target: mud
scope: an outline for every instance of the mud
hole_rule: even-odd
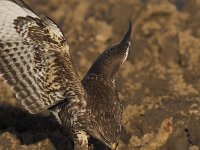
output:
[[[123,127],[120,142],[119,149],[142,150],[200,150],[200,66],[199,68],[200,61],[200,0],[195,0],[191,1],[181,0],[106,0],[101,1],[93,0],[86,0],[82,1],[74,0],[47,0],[26,0],[33,10],[39,13],[44,13],[54,20],[62,29],[69,43],[75,66],[79,72],[81,78],[85,75],[88,69],[97,56],[104,50],[114,44],[118,43],[126,29],[129,21],[133,22],[132,45],[127,62],[123,66],[120,70],[117,83],[120,99],[124,106]],[[72,149],[71,141],[62,127],[57,124],[52,116],[36,115],[30,115],[24,110],[16,100],[9,87],[0,80],[0,149],[13,149],[17,150],[36,149],[46,150],[63,149]],[[92,140],[95,149],[105,149],[102,145]]]

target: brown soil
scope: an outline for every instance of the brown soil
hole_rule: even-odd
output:
[[[200,66],[199,68],[200,61],[200,0],[187,1],[183,0],[107,0],[100,1],[96,0],[85,0],[81,1],[75,0],[25,0],[36,12],[46,14],[56,22],[62,29],[69,43],[76,67],[81,77],[83,77],[94,60],[102,51],[119,41],[126,29],[129,21],[133,23],[132,45],[128,59],[121,69],[118,77],[117,86],[121,100],[124,105],[123,130],[121,136],[119,148],[123,150],[129,149],[132,150],[154,150],[158,149],[163,150],[200,150]],[[26,150],[31,149],[51,150],[56,149],[71,149],[71,142],[62,127],[57,124],[52,116],[36,115],[30,115],[20,107],[9,87],[0,80],[0,149]],[[97,142],[95,148],[104,149]]]

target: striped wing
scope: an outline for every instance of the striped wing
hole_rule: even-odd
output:
[[[10,85],[11,85],[16,96],[30,113],[38,113],[52,106],[66,98],[69,99],[83,99],[84,92],[78,76],[71,62],[71,59],[69,53],[69,48],[63,35],[55,23],[46,17],[40,18],[34,13],[20,0],[0,0],[0,72],[4,80]]]

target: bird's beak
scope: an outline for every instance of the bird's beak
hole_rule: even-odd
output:
[[[111,145],[111,149],[113,150],[117,150],[118,144],[119,143],[114,143]]]

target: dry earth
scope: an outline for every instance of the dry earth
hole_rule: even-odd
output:
[[[47,15],[57,22],[62,29],[69,42],[72,55],[77,68],[81,77],[83,77],[94,60],[102,51],[119,41],[126,29],[129,21],[133,23],[132,45],[128,59],[121,69],[118,76],[117,87],[119,90],[120,98],[124,106],[123,125],[123,130],[120,141],[119,149],[126,150],[154,150],[158,149],[163,150],[200,150],[200,144],[200,55],[200,0],[193,0],[189,1],[183,0],[100,0],[84,0],[80,1],[76,0],[25,0],[37,13],[43,13]],[[18,150],[39,149],[43,150],[66,149],[71,149],[71,142],[62,127],[57,124],[52,116],[36,115],[31,115],[24,111],[16,100],[9,87],[0,80],[0,149]],[[106,149],[100,144],[94,141],[90,142],[95,144],[95,149]]]

